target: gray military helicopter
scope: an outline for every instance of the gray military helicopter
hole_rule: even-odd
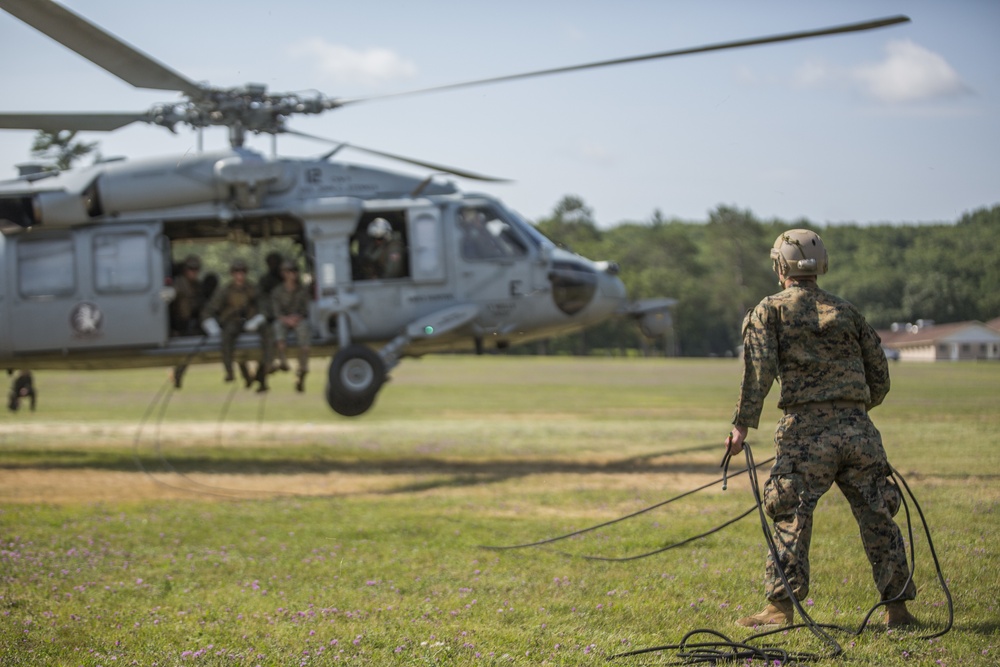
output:
[[[51,0],[0,0],[2,9],[137,88],[178,91],[187,99],[134,113],[1,113],[0,129],[111,131],[138,121],[163,127],[228,128],[231,150],[145,160],[108,162],[60,173],[25,173],[0,185],[0,366],[81,369],[178,365],[219,360],[221,342],[210,328],[204,335],[175,335],[169,321],[175,246],[190,242],[223,243],[286,239],[296,244],[313,282],[309,314],[313,355],[332,355],[325,395],[331,409],[344,416],[366,413],[398,360],[437,351],[503,349],[510,345],[575,332],[615,316],[633,317],[647,336],[662,334],[670,325],[671,298],[630,303],[614,262],[592,261],[557,246],[506,205],[491,196],[464,192],[438,178],[442,173],[474,180],[498,180],[465,170],[339,142],[328,153],[312,160],[263,156],[242,146],[247,133],[289,134],[329,141],[293,130],[285,122],[297,114],[316,114],[380,98],[435,92],[669,57],[880,28],[910,20],[901,16],[834,27],[648,54],[365,98],[339,98],[268,92],[263,84],[224,89],[196,83]],[[369,226],[378,219],[387,222],[404,247],[400,273],[392,277],[373,275],[363,267]],[[421,167],[428,175],[417,177],[333,159],[342,148],[349,148]],[[260,347],[258,333],[243,333],[237,342],[238,354],[250,355]]]

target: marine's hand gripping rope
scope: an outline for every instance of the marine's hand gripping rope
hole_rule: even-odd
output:
[[[721,487],[723,491],[727,490],[728,484],[728,470],[732,455],[731,447],[732,441],[732,435],[730,434],[726,442],[726,451],[720,466],[723,470],[722,487]]]

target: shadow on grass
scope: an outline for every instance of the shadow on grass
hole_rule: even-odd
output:
[[[168,454],[146,450],[135,453],[123,450],[110,450],[99,452],[70,449],[21,450],[0,456],[0,469],[15,470],[60,470],[89,469],[115,471],[127,471],[166,465],[178,471],[225,474],[281,474],[338,472],[352,474],[411,474],[415,473],[486,474],[606,473],[649,472],[711,473],[718,472],[718,464],[685,462],[679,463],[657,460],[687,454],[722,450],[717,443],[652,453],[609,461],[596,461],[566,457],[527,456],[514,458],[501,455],[461,459],[455,457],[415,456],[381,456],[363,459],[351,454],[346,458],[306,452],[293,456],[284,456],[273,450],[244,450],[237,454],[230,452],[215,454],[174,452]]]
[[[550,474],[649,474],[654,473],[721,475],[719,464],[676,460],[679,456],[720,450],[717,442],[607,461],[589,460],[584,458],[528,456],[520,458],[491,457],[459,459],[451,457],[417,456],[380,457],[376,459],[340,458],[304,452],[297,456],[282,456],[274,450],[241,451],[236,457],[231,451],[212,455],[178,452],[167,455],[161,452],[145,450],[130,452],[124,450],[86,451],[69,449],[36,451],[24,449],[0,457],[0,470],[84,471],[93,470],[140,473],[152,476],[174,474],[183,477],[193,474],[268,476],[304,474],[329,474],[425,477],[374,493],[383,494],[410,493],[435,489],[499,483],[511,479]],[[205,486],[189,479],[194,486]]]

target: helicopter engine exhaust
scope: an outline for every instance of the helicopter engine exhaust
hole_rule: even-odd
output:
[[[0,198],[0,222],[7,221],[21,227],[28,228],[34,225],[37,221],[31,197],[15,196],[16,197]]]

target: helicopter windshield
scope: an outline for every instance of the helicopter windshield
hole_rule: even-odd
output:
[[[523,257],[529,252],[527,246],[521,235],[515,232],[511,224],[499,214],[492,205],[471,205],[460,208],[457,212],[457,220],[461,236],[461,250],[463,258],[471,260],[481,260]]]
[[[544,248],[554,248],[555,244],[538,230],[535,226],[528,222],[525,218],[515,211],[505,207],[504,214],[511,225],[520,231],[522,235],[530,241],[532,245],[539,249]]]

